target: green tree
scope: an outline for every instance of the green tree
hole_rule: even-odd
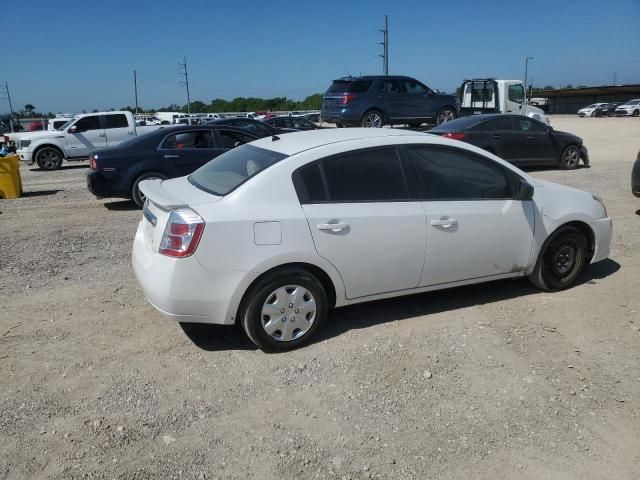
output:
[[[24,107],[24,109],[27,114],[27,115],[31,115],[35,109],[35,107],[31,104],[26,104]]]

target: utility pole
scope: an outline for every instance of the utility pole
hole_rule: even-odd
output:
[[[384,17],[384,29],[378,31],[383,32],[383,42],[378,43],[383,46],[383,54],[379,55],[383,60],[383,74],[388,76],[388,58],[389,54],[388,49],[388,17],[386,14]]]
[[[188,73],[186,57],[183,58],[183,63],[178,63],[179,69],[179,74],[183,76],[184,76],[185,81],[180,83],[186,86],[187,98],[188,103],[187,101],[188,114],[191,115],[190,106],[190,96],[189,92]]]
[[[533,60],[535,58],[527,56],[525,59],[525,74],[524,78],[525,96],[525,103],[527,103],[526,100],[527,82],[528,68],[528,64],[529,60]]]
[[[134,81],[135,101],[135,113],[137,116],[138,112],[138,100],[137,81],[137,74],[135,68],[133,72],[134,74]]]
[[[13,116],[14,112],[12,106],[11,98],[10,97],[10,93],[7,80],[5,83],[2,93],[3,93],[3,98],[7,99],[9,104],[11,116]]]

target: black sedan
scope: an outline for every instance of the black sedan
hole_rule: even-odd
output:
[[[303,117],[299,116],[283,116],[281,117],[274,117],[264,120],[264,122],[272,126],[279,128],[285,128],[303,131],[319,129],[322,128],[311,121]]]
[[[586,167],[590,164],[587,150],[581,138],[569,133],[558,131],[530,117],[517,115],[487,114],[460,118],[447,122],[428,131],[430,133],[439,135],[473,144],[490,152],[511,163],[521,166],[546,165],[556,165],[563,169],[576,169],[581,159]]]
[[[122,143],[117,146],[93,152],[90,157],[90,170],[86,171],[87,189],[98,198],[126,198],[131,199],[141,208],[145,200],[138,187],[140,181],[152,178],[168,179],[187,175],[217,156],[239,145],[256,140],[258,136],[237,128],[221,125],[217,126],[184,126],[164,128],[151,132]]]
[[[612,117],[615,115],[615,109],[624,102],[614,102],[607,104],[598,106],[594,111],[593,115],[597,117],[601,117],[605,116]]]
[[[260,120],[243,117],[230,117],[207,122],[207,125],[224,125],[236,127],[248,132],[261,138],[269,136],[278,135],[295,131],[291,129],[274,127]]]

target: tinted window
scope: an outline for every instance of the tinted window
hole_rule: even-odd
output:
[[[163,143],[162,148],[165,149],[183,149],[206,148],[213,148],[215,144],[211,132],[207,130],[200,130],[196,131],[180,132],[168,136]]]
[[[489,120],[481,123],[470,129],[476,131],[499,131],[512,130],[512,125],[510,117],[506,117],[500,116],[500,117]]]
[[[315,163],[300,169],[294,173],[294,184],[301,203],[316,203],[323,202],[327,200],[325,187],[322,178],[322,174],[320,170],[320,163]]]
[[[368,91],[371,86],[372,82],[370,81],[356,81],[352,82],[348,89],[348,92],[353,93],[364,93]]]
[[[244,145],[228,151],[212,160],[189,176],[190,183],[203,190],[216,195],[225,195],[259,172],[284,159],[286,155],[268,150],[259,148],[249,145]]]
[[[547,130],[545,126],[539,122],[528,117],[515,118],[516,129],[521,131],[532,132],[546,132]]]
[[[53,128],[56,130],[66,124],[68,122],[65,120],[62,120],[58,121],[54,121],[53,124]]]
[[[508,98],[509,100],[520,104],[524,103],[524,90],[523,86],[518,84],[519,85],[508,85]]]
[[[370,89],[372,82],[363,80],[352,81],[346,80],[338,80],[333,82],[329,88],[326,93],[330,94],[343,93],[362,93],[366,92]]]
[[[83,117],[75,123],[77,130],[81,132],[93,130],[96,130],[100,128],[99,123],[99,115],[93,115],[91,116]]]
[[[428,89],[423,85],[416,81],[412,80],[404,81],[404,86],[407,93],[412,94],[418,95],[422,94],[423,95],[427,93]]]
[[[127,117],[123,114],[115,114],[111,115],[105,115],[106,119],[106,129],[119,128],[126,128],[130,125],[128,125]]]
[[[379,91],[385,93],[402,93],[402,87],[400,81],[396,80],[385,80],[380,83]]]
[[[406,200],[408,196],[399,159],[394,148],[387,148],[383,149],[370,150],[355,152],[321,161],[321,167],[327,183],[328,193],[328,200],[334,202],[358,202],[392,200]]]
[[[244,133],[226,130],[218,130],[218,134],[220,138],[221,142],[221,147],[230,149],[250,142],[256,139],[249,135],[244,134]]]
[[[428,200],[454,200],[511,198],[511,193],[503,167],[489,160],[459,149],[435,147],[409,147],[409,156],[414,162],[418,175],[422,182],[424,189],[424,197]]]
[[[233,122],[233,125],[243,129],[258,136],[262,137],[271,135],[270,131],[264,126],[256,122],[252,122],[240,120]]]

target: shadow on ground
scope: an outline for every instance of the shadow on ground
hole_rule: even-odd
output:
[[[350,330],[366,328],[376,325],[463,308],[497,302],[527,295],[540,293],[540,290],[534,287],[525,279],[491,282],[364,303],[337,309],[330,312],[325,326],[318,334],[313,343],[339,336]],[[234,350],[255,350],[256,348],[238,325],[228,326],[193,324],[181,324],[183,331],[197,347],[207,351]],[[578,280],[577,285],[594,284],[618,271],[622,267],[617,262],[608,259],[588,267]]]
[[[123,200],[121,201],[117,201],[105,203],[104,206],[107,209],[111,211],[126,211],[141,210],[133,201],[129,200]]]
[[[86,164],[63,165],[57,170],[62,171],[67,170],[84,169],[88,169],[89,167],[88,163],[84,163]],[[48,173],[50,171],[39,168],[35,164],[34,166],[35,168],[28,169],[32,172],[39,173],[44,172]]]
[[[50,190],[32,191],[27,192],[23,192],[22,197],[32,197],[45,196],[54,195],[64,190],[58,189],[54,189]]]

